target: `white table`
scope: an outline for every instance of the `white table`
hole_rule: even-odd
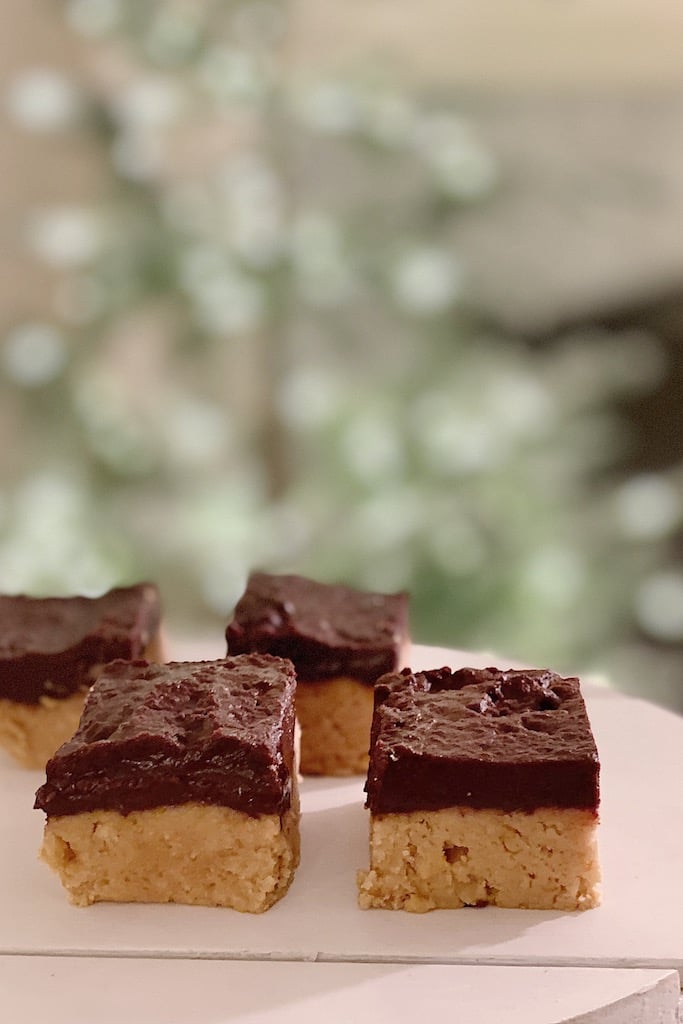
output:
[[[39,1021],[41,1005],[50,1006],[50,1024],[79,1023],[104,1024],[133,1015],[136,1022],[218,1024],[229,1021],[385,1020],[389,1006],[396,1021],[458,1005],[460,1020],[539,1024],[570,1020],[674,1024],[683,964],[683,786],[683,719],[650,704],[587,685],[584,691],[602,762],[601,858],[604,876],[604,906],[589,912],[569,914],[487,908],[416,915],[357,910],[354,872],[367,864],[367,813],[363,807],[362,780],[306,779],[302,788],[302,862],[288,895],[263,916],[209,908],[99,904],[83,910],[69,906],[56,878],[36,859],[43,817],[32,809],[32,796],[43,776],[0,762],[0,784],[5,810],[0,827],[0,1005],[14,1007],[7,1021]],[[415,668],[474,662],[442,650],[417,648],[411,661]],[[184,1000],[195,993],[191,1016]],[[143,1009],[134,1014],[133,993]]]

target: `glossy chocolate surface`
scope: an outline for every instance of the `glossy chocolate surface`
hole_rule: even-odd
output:
[[[453,672],[448,668],[413,674],[408,670],[381,678],[376,686],[366,804],[374,814],[430,810],[454,806],[528,811],[544,806],[597,810],[599,799],[599,760],[578,680],[539,670],[524,671],[464,668]]]
[[[140,584],[130,587],[116,588],[97,598],[76,597],[42,598],[0,595],[0,697],[20,703],[35,704],[44,696],[63,698],[92,684],[94,671],[111,660],[140,658],[158,631],[161,615],[158,590],[153,584]]]
[[[294,769],[294,698],[296,679],[292,664],[262,654],[215,661],[154,665],[143,662],[114,662],[90,690],[77,733],[47,763],[45,784],[37,791],[36,806],[52,817],[93,810],[115,810],[121,813],[195,801],[234,808],[252,815],[281,813],[291,805],[291,779]]]
[[[322,584],[299,576],[253,573],[226,632],[229,653],[266,652],[290,659],[295,665],[299,681],[312,681],[347,676],[372,685],[380,675],[398,668],[402,647],[408,636],[408,599],[405,593],[383,594],[360,591],[343,585]]]
[[[76,597],[44,598],[0,595],[0,697],[19,703],[36,704],[42,695],[61,699],[92,684],[94,669],[114,659],[133,659],[141,657],[158,630],[161,614],[158,590],[154,585],[145,583],[129,587],[116,588],[97,598]]]

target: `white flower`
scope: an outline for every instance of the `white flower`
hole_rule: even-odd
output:
[[[262,269],[273,265],[281,255],[285,245],[285,239],[280,211],[274,205],[262,204],[236,206],[231,212],[229,228],[229,240],[232,247],[239,257],[251,267]]]
[[[307,302],[314,306],[334,306],[343,303],[352,296],[354,289],[354,276],[346,258],[342,233],[334,220],[322,214],[310,212],[299,217],[293,224],[290,239],[290,252],[299,291]]]
[[[571,605],[578,595],[585,581],[585,566],[581,555],[578,551],[559,546],[549,545],[540,548],[534,552],[521,574],[522,580],[536,598],[545,603],[561,608]]]
[[[471,137],[471,131],[466,121],[461,117],[449,111],[437,111],[424,114],[415,122],[413,137],[413,145],[416,151],[425,156],[453,142],[461,142]]]
[[[234,552],[229,555],[218,560],[214,560],[203,569],[200,580],[201,594],[206,604],[211,611],[220,616],[229,616],[244,590],[249,568],[246,564],[241,563]]]
[[[616,494],[616,509],[618,522],[625,536],[638,540],[655,540],[669,535],[680,522],[683,514],[683,501],[679,492],[670,481],[654,473],[642,473],[623,483]]]
[[[221,180],[221,189],[224,197],[226,229],[230,245],[246,263],[258,268],[269,267],[281,254],[285,243],[284,230],[284,202],[282,186],[278,177],[264,161],[249,154],[230,164]]]
[[[503,442],[495,425],[487,418],[454,409],[451,401],[451,408],[439,414],[438,408],[428,409],[425,404],[419,411],[416,424],[425,459],[429,467],[438,473],[450,476],[486,471],[499,465],[507,455],[507,447]]]
[[[395,423],[391,421],[390,417],[375,409],[360,413],[352,418],[342,434],[341,441],[342,458],[359,478],[371,482],[392,476],[400,472],[404,464],[403,452]]]
[[[184,106],[184,97],[180,88],[165,78],[149,76],[135,81],[115,97],[112,106],[114,116],[127,131],[138,132],[148,129],[158,129],[166,127],[178,118]]]
[[[280,386],[277,397],[278,410],[284,421],[291,426],[303,429],[315,429],[327,423],[338,411],[342,390],[339,380],[330,369],[302,365],[294,368],[285,376]]]
[[[205,328],[215,334],[237,335],[254,329],[262,325],[266,314],[266,297],[262,286],[258,281],[242,273],[235,268],[226,268],[224,271],[196,284],[195,289],[195,298],[198,318]]]
[[[7,97],[7,104],[10,116],[25,129],[36,132],[54,132],[69,126],[77,117],[80,106],[80,98],[78,90],[64,75],[48,68],[38,68],[20,73],[10,85]]]
[[[159,134],[154,131],[131,128],[120,133],[112,148],[112,159],[115,167],[122,176],[133,181],[149,181],[158,177],[164,166],[164,148]]]
[[[497,170],[494,160],[482,147],[465,121],[456,115],[445,111],[427,115],[417,122],[413,137],[413,144],[417,153],[432,170],[437,186],[449,196],[463,200],[473,200],[489,192],[497,177]]]
[[[57,268],[78,267],[89,262],[95,255],[101,240],[101,225],[97,216],[87,208],[72,206],[63,206],[49,209],[35,214],[30,218],[27,228],[27,239],[32,250],[48,264]]]
[[[229,433],[225,410],[209,401],[187,397],[174,402],[173,416],[169,417],[164,426],[172,456],[179,462],[186,464],[190,467],[210,465],[214,461],[224,452]]]
[[[38,589],[43,592],[63,593],[101,594],[111,586],[120,572],[117,553],[110,548],[106,553],[98,549],[98,540],[90,529],[89,512],[92,507],[92,495],[88,494],[76,473],[37,472],[24,479],[16,490],[6,539],[0,546],[0,577],[6,590],[17,592]]]
[[[59,375],[65,364],[67,356],[66,344],[61,334],[52,326],[42,323],[28,323],[17,327],[6,336],[0,354],[5,372],[15,382],[25,387],[38,387],[48,383]]]
[[[392,280],[392,289],[397,302],[408,311],[421,315],[433,315],[446,310],[460,295],[462,284],[462,273],[459,265],[450,252],[435,246],[422,246],[405,252],[398,260],[394,269]]]
[[[479,386],[482,407],[486,408],[488,416],[497,423],[502,433],[522,438],[539,436],[556,423],[557,413],[551,395],[543,382],[522,366],[517,369],[501,366],[502,359],[494,357],[493,365],[486,367],[486,380]],[[487,344],[486,339],[482,339],[483,346]]]
[[[295,111],[303,122],[317,131],[332,135],[342,135],[358,129],[361,118],[361,111],[358,97],[351,87],[340,81],[329,80],[317,83],[301,90],[295,98]]]
[[[635,605],[636,617],[642,628],[655,639],[672,643],[680,643],[683,639],[683,573],[674,571],[662,571],[651,576],[641,584],[636,594]]]
[[[160,9],[146,33],[144,41],[146,51],[152,59],[166,65],[173,64],[186,60],[197,45],[201,29],[201,11],[193,8],[192,4],[182,5],[160,5]],[[202,5],[195,5],[198,9]]]
[[[198,69],[198,79],[207,91],[219,101],[229,102],[240,101],[252,102],[262,97],[266,88],[266,81],[261,69],[253,56],[247,52],[227,47],[212,47],[202,59]]]
[[[218,568],[225,560],[229,560],[234,570],[242,577],[245,571],[244,567],[254,563],[253,555],[261,520],[262,495],[260,481],[255,473],[250,473],[250,468],[236,465],[229,478],[219,475],[183,492],[175,511],[178,535],[185,537],[187,547],[198,561],[200,569],[206,567],[218,572]]]
[[[472,142],[452,141],[434,150],[429,156],[428,162],[432,168],[437,184],[442,191],[453,198],[464,200],[473,200],[488,193],[496,182],[497,174],[496,165],[489,154]]]
[[[419,529],[423,514],[423,499],[416,490],[409,487],[400,486],[395,488],[387,488],[367,498],[355,507],[351,524],[356,536],[362,538],[361,544],[372,538],[373,547],[379,552],[390,550],[397,554],[404,545],[409,546],[412,539]]]

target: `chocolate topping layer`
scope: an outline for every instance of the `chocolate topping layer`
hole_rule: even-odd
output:
[[[408,598],[406,593],[384,594],[360,591],[343,585],[322,584],[299,576],[252,573],[226,632],[229,653],[266,652],[290,659],[295,665],[299,681],[313,681],[346,676],[372,685],[380,675],[398,668],[401,649],[408,636]]]
[[[578,680],[538,670],[461,669],[453,672],[445,668],[421,673],[404,672],[383,677],[376,686],[366,804],[374,814],[429,810],[455,806],[530,811],[544,805],[597,810],[599,802],[599,760]]]
[[[161,616],[159,593],[154,585],[145,583],[129,587],[116,588],[97,598],[76,597],[42,598],[0,595],[0,697],[19,703],[36,704],[43,695],[55,698],[63,698],[92,684],[93,669],[115,659],[134,659],[140,657],[158,630]]]
[[[236,809],[253,816],[281,813],[291,805],[291,778],[294,770],[294,699],[296,677],[291,663],[259,654],[216,661],[154,665],[142,661],[111,663],[89,693],[78,730],[47,764],[47,781],[37,792],[35,805],[51,816],[75,814],[93,810],[114,810],[122,813],[197,801]]]

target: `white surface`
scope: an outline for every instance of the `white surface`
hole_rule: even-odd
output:
[[[137,1024],[269,1024],[320,1024],[324,1022],[415,1024],[416,1016],[478,1024],[547,1024],[564,1021],[598,1024],[642,1024],[646,1021],[675,1024],[678,986],[676,973],[636,970],[536,969],[531,979],[529,968],[482,968],[424,965],[336,964],[272,964],[218,961],[120,960],[104,958],[0,957],[0,998],[4,1020],[19,1024],[45,1021],[48,1006],[50,1024],[119,1024],[127,1019]]]
[[[0,768],[4,810],[0,823],[0,953],[68,953],[248,959],[453,963],[458,964],[683,968],[683,718],[607,690],[585,687],[587,702],[602,761],[602,819],[600,844],[604,878],[604,903],[600,909],[574,914],[484,908],[411,915],[387,911],[360,911],[356,904],[355,871],[367,865],[367,813],[363,807],[362,780],[306,780],[303,787],[302,862],[289,894],[263,916],[242,915],[229,910],[186,907],[100,904],[83,910],[69,906],[57,878],[36,859],[43,817],[32,809],[33,794],[43,777],[3,762]],[[457,655],[421,648],[410,659],[415,668],[457,663]]]

